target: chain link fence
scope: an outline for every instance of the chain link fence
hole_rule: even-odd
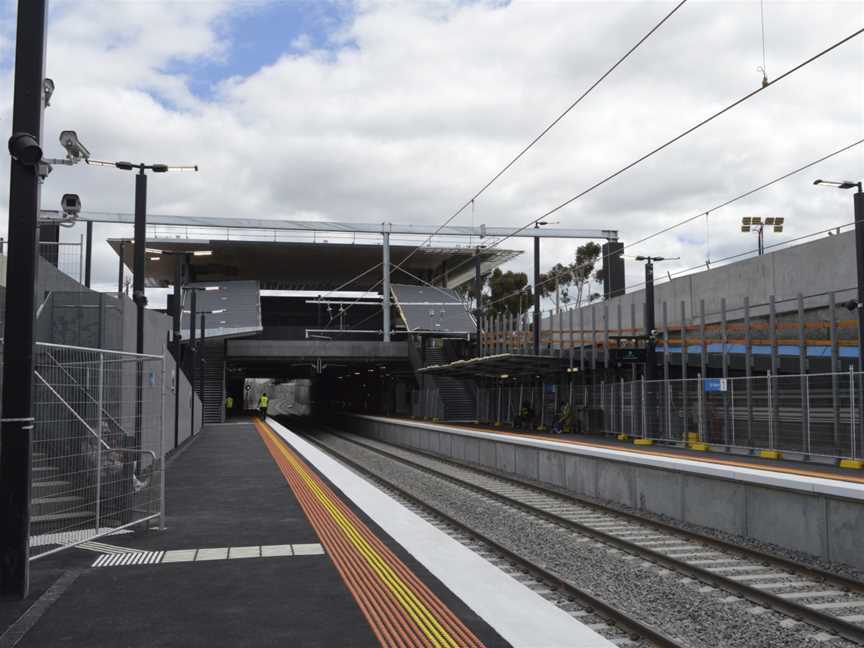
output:
[[[31,518],[31,560],[75,544],[137,524],[154,522],[164,512],[164,410],[165,374],[163,357],[41,343],[36,346],[34,364],[34,413]]]

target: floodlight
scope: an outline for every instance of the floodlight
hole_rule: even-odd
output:
[[[742,225],[741,228],[741,232],[749,232],[751,231],[751,227],[748,225]]]
[[[766,217],[764,223],[766,225],[773,225],[775,221],[774,217]]]
[[[782,225],[784,224],[785,218],[783,217],[777,217],[774,222],[775,226]]]
[[[45,78],[43,81],[43,101],[46,108],[50,106],[50,100],[55,90],[55,86],[54,81],[50,78]]]
[[[762,225],[762,221],[761,217],[755,216],[757,217],[752,217],[751,222],[752,225]]]
[[[196,251],[192,252],[193,256],[210,256],[214,253],[210,250],[198,250],[200,251]]]
[[[742,220],[741,224],[744,225],[748,226],[751,225],[751,217],[742,217]]]
[[[773,231],[776,233],[782,233],[783,231],[783,226],[781,225],[777,226],[776,224]]]
[[[36,166],[42,159],[43,152],[38,142],[34,136],[28,133],[20,132],[12,135],[8,143],[10,154],[22,164],[26,166]]]

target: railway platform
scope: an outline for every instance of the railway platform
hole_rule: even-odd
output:
[[[607,640],[509,575],[453,539],[276,422],[247,419],[228,424],[207,426],[176,455],[168,466],[166,530],[110,535],[32,563],[32,595],[24,602],[0,602],[0,646],[27,648],[39,646],[404,646],[612,646]]]
[[[654,446],[638,446],[597,437],[510,432],[467,424],[440,423],[388,417],[355,415],[343,422],[348,430],[389,443],[423,451],[551,487],[578,496],[694,526],[711,533],[719,532],[801,553],[816,558],[864,569],[864,562],[859,549],[859,539],[864,532],[864,478],[859,471],[822,465],[772,461],[765,459]]]

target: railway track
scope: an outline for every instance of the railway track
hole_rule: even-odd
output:
[[[419,452],[329,431],[339,439],[486,497],[618,551],[748,600],[760,607],[776,611],[786,617],[780,625],[789,629],[804,623],[819,629],[813,636],[818,643],[840,638],[864,646],[864,584],[777,556],[742,547],[576,499],[541,487]]]
[[[561,578],[542,565],[512,551],[498,542],[443,511],[432,503],[416,496],[364,466],[315,436],[305,435],[306,439],[373,481],[384,491],[399,501],[418,516],[442,530],[461,544],[471,549],[614,644],[631,648],[688,648],[689,644],[668,635],[650,625],[640,622],[624,611],[610,605],[592,593]]]

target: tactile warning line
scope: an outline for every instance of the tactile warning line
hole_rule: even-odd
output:
[[[481,642],[429,588],[379,539],[305,462],[290,447],[275,436],[268,426],[256,420],[259,432],[354,598],[382,645],[410,648],[421,646],[457,648],[483,646]]]

